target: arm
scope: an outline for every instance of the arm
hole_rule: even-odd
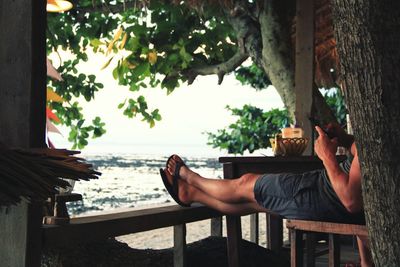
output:
[[[354,157],[349,174],[345,173],[340,167],[335,155],[338,144],[337,138],[330,140],[320,127],[316,127],[319,136],[315,143],[315,151],[320,159],[323,161],[324,166],[326,169],[332,186],[342,203],[349,212],[359,212],[362,208],[361,185],[361,175],[357,152],[353,143],[350,150],[354,153]]]

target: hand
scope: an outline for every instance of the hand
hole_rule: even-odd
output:
[[[325,128],[329,135],[337,137],[339,145],[347,148],[351,148],[350,147],[354,140],[353,136],[346,133],[342,127],[337,123],[329,123]]]
[[[330,139],[324,131],[318,126],[315,127],[315,128],[319,135],[315,142],[314,149],[319,158],[323,161],[327,159],[330,159],[335,157],[338,145],[338,138],[336,138]]]

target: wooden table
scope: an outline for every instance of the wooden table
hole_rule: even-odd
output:
[[[246,173],[300,173],[321,168],[323,168],[322,162],[315,156],[283,157],[270,157],[263,156],[259,157],[220,157],[219,162],[223,164],[223,173],[224,179],[232,179],[237,178]],[[240,258],[240,241],[242,237],[241,232],[241,225],[240,216],[227,216],[226,224],[227,222],[228,256],[229,267],[235,267],[239,266]],[[283,235],[283,226],[282,219],[275,215],[267,214],[267,224],[266,228],[267,238],[267,248],[276,251],[282,249]]]

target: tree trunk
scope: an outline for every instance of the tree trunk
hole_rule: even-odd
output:
[[[400,158],[400,54],[399,46],[400,40],[400,6],[399,1],[380,0],[367,0],[363,1],[347,0],[334,0],[334,17],[335,31],[341,63],[341,73],[344,78],[345,92],[345,97],[348,104],[360,159],[363,178],[362,182],[364,205],[374,259],[376,266],[400,266]]]
[[[262,11],[260,14],[260,21],[262,40],[262,66],[267,75],[277,90],[281,97],[290,114],[293,116],[295,111],[295,93],[294,88],[295,84],[294,75],[294,56],[290,36],[290,27],[289,20],[285,18],[286,11],[282,8],[282,4],[277,1],[265,1]]]
[[[278,1],[265,1],[259,17],[262,40],[262,64],[261,66],[280,95],[285,106],[288,110],[293,119],[294,117],[296,99],[295,88],[295,69],[294,50],[291,38],[291,24],[292,22],[289,10],[294,10],[295,1]],[[317,117],[320,121],[327,122],[337,121],[335,116],[316,86],[313,89],[313,106],[314,114],[309,114]]]

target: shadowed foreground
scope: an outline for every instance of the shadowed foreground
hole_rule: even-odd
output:
[[[147,266],[158,267],[173,266],[173,253],[172,249],[153,250],[154,249],[135,249],[131,248],[126,244],[110,239],[109,240],[80,246],[73,249],[64,249],[61,254],[54,251],[46,252],[42,260],[42,267],[67,267],[98,266],[117,267],[128,266],[143,267]],[[226,238],[222,237],[210,237],[187,245],[187,266],[193,267],[214,266],[223,267],[228,266],[227,257]],[[289,253],[277,254],[255,244],[244,240],[242,242],[243,253],[242,266],[261,266],[266,264],[272,267],[281,267],[290,266]]]

